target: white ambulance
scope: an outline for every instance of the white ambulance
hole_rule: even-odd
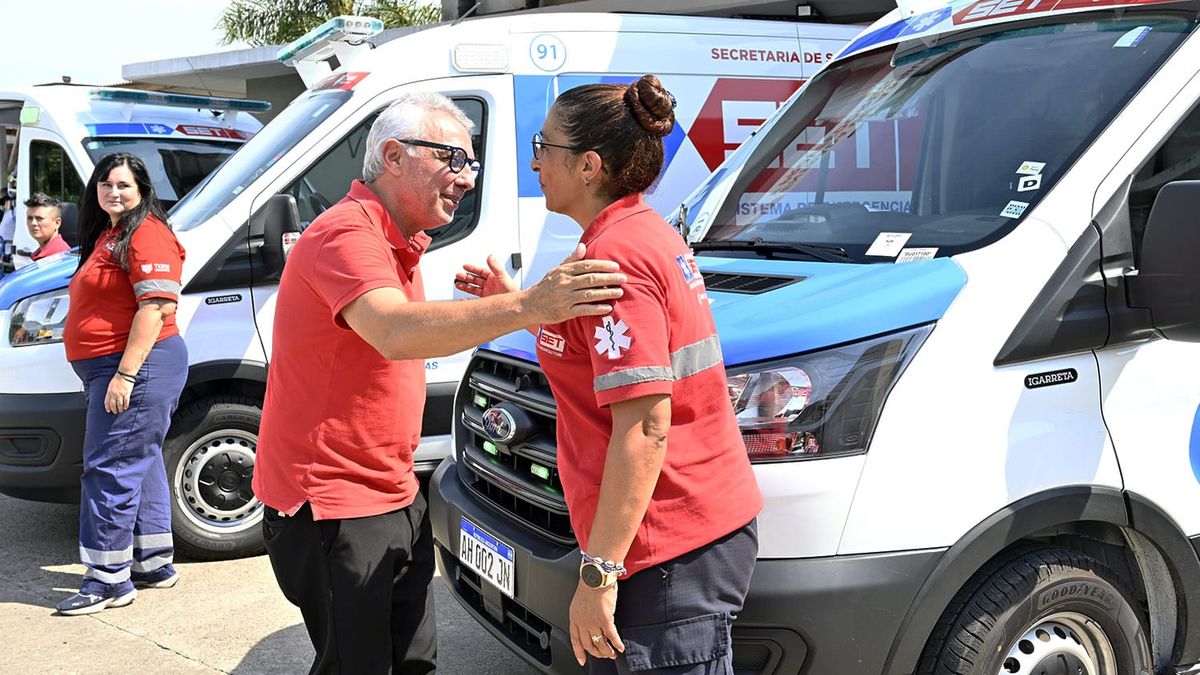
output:
[[[747,601],[733,628],[735,672],[766,675],[1175,675],[1200,659],[1200,187],[1200,3],[1139,0],[969,0],[892,13],[855,40],[684,202],[673,218],[691,240],[713,306],[735,410],[766,505],[759,518],[760,553]],[[484,626],[540,672],[577,673],[566,630],[580,559],[555,466],[555,407],[530,334],[509,335],[478,350],[456,399],[453,458],[432,477],[430,502],[439,567],[450,590]],[[516,428],[487,424],[516,405]],[[683,666],[692,655],[660,645]]]
[[[667,138],[668,166],[650,201],[664,211],[674,207],[858,32],[859,28],[783,22],[631,15],[567,13],[487,18],[423,30],[355,56],[346,46],[380,27],[369,18],[338,18],[280,52],[281,61],[296,62],[305,78],[320,77],[321,65],[312,59],[334,51],[343,65],[302,94],[173,210],[170,220],[188,253],[177,317],[191,356],[190,376],[165,448],[178,548],[200,558],[240,555],[261,551],[261,507],[249,488],[266,377],[277,280],[283,264],[282,234],[300,229],[344,195],[353,179],[360,177],[366,134],[376,115],[405,91],[432,90],[451,96],[477,125],[472,143],[485,168],[451,224],[432,232],[434,241],[421,263],[429,299],[454,298],[453,275],[464,264],[496,254],[519,281],[534,282],[573,248],[578,230],[570,220],[546,213],[531,163],[531,140],[558,92],[588,82],[630,82],[650,71],[657,74],[678,99],[678,128]],[[80,384],[64,360],[62,344],[51,330],[46,340],[19,346],[0,340],[0,492],[38,500],[77,491],[83,407]],[[470,354],[427,361],[428,395],[417,469],[428,474],[448,452],[452,398]],[[0,285],[0,321],[31,320],[26,306],[55,307],[51,320],[64,314],[67,266],[46,268],[40,281]],[[393,411],[380,401],[380,414],[423,414],[419,411]]]
[[[6,173],[16,174],[15,244],[18,266],[28,263],[28,253],[38,247],[25,226],[25,200],[36,191],[58,199],[63,205],[63,236],[70,244],[76,245],[76,217],[82,192],[97,159],[115,152],[129,152],[144,160],[158,196],[169,209],[263,126],[251,114],[270,109],[267,102],[62,84],[0,89],[0,139],[8,129],[15,133],[16,148],[3,147]],[[8,166],[9,157],[16,157],[16,166]]]

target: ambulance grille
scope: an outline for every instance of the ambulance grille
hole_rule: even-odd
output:
[[[477,353],[469,368],[466,389],[460,393],[455,417],[456,437],[460,479],[473,494],[519,524],[543,537],[567,546],[576,545],[557,468],[556,407],[547,379],[535,365],[483,351]],[[514,404],[527,415],[531,428],[522,429],[520,442],[508,445],[495,442],[485,432],[482,420],[486,410],[502,403]]]
[[[788,277],[747,274],[736,274],[709,272],[702,272],[705,286],[707,290],[744,294],[762,294],[803,280],[807,277]]]

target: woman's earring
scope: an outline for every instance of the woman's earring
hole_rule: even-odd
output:
[[[585,187],[588,187],[590,183],[590,179],[589,179],[585,177],[583,180]]]

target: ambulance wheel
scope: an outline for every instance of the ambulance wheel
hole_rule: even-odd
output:
[[[1046,548],[1023,552],[989,565],[972,578],[944,614],[922,656],[920,675],[1149,675],[1153,671],[1143,619],[1130,588],[1108,566],[1091,556],[1062,548]]]
[[[253,494],[251,487],[261,412],[261,402],[243,396],[219,395],[194,401],[177,411],[164,446],[164,459],[172,496],[172,519],[176,549],[193,559],[206,560],[228,559],[258,554],[264,550],[261,529],[262,505]]]

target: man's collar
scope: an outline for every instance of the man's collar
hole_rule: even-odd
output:
[[[390,246],[406,258],[412,255],[412,261],[409,267],[416,264],[416,260],[426,251],[432,239],[424,232],[419,232],[408,238],[394,222],[378,195],[361,180],[354,180],[347,197],[359,203],[372,221],[380,223],[385,237]]]

